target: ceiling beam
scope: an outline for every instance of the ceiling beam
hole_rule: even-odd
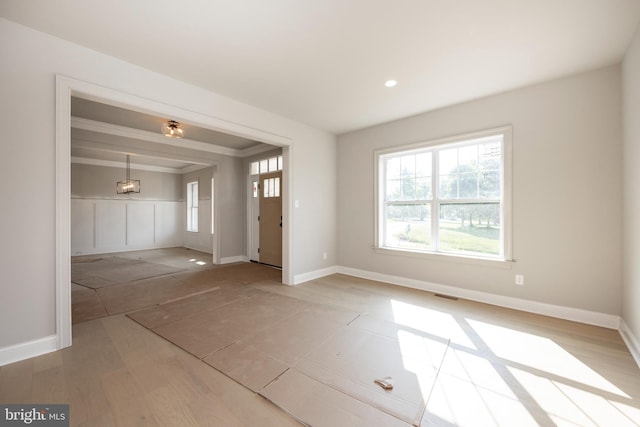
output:
[[[184,148],[216,154],[220,154],[235,157],[245,157],[274,148],[271,146],[262,144],[256,147],[252,147],[242,150],[224,147],[210,143],[183,138],[179,139],[172,138],[168,138],[158,133],[150,132],[138,129],[91,120],[78,117],[71,117],[71,127],[75,129],[80,129],[92,132],[100,133],[156,143],[180,148]]]

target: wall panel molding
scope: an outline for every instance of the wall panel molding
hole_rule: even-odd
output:
[[[178,246],[182,246],[182,212],[184,203],[179,201],[114,200],[100,199],[71,199],[71,252],[72,256],[160,248]]]

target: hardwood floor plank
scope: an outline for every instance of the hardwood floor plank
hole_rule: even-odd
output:
[[[34,368],[33,368],[36,358],[33,358],[0,367],[0,402],[7,404],[18,404],[30,401]]]

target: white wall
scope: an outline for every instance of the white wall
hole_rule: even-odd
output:
[[[293,167],[288,178],[293,198],[301,201],[300,208],[292,211],[290,220],[292,263],[290,267],[293,274],[300,274],[323,268],[326,264],[318,254],[319,248],[327,248],[335,264],[335,221],[336,203],[335,158],[336,142],[334,136],[269,112],[233,100],[25,27],[0,18],[0,57],[5,58],[0,69],[0,114],[4,121],[13,125],[3,132],[0,162],[0,198],[0,234],[2,241],[0,248],[0,270],[2,274],[2,296],[0,303],[0,363],[3,350],[23,346],[20,356],[29,355],[29,342],[49,339],[56,334],[55,311],[56,270],[55,265],[55,184],[56,180],[55,159],[55,75],[59,74],[185,110],[191,111],[273,135],[280,135],[291,139],[292,145],[288,151]],[[242,178],[242,168],[230,166],[231,171]],[[223,242],[237,238],[222,232]],[[30,173],[25,173],[24,165],[28,161]],[[19,179],[20,185],[6,185]],[[232,197],[231,188],[225,197]],[[219,220],[226,224],[227,217]]]
[[[134,200],[152,200],[175,201],[182,200],[182,181],[181,174],[131,169],[131,179],[137,179],[141,181],[141,189],[140,193],[121,195],[116,194],[116,183],[126,178],[124,168],[111,167],[75,163],[71,164],[71,198],[88,198]]]
[[[481,292],[608,314],[619,315],[621,307],[621,176],[622,158],[620,67],[615,66],[482,99],[339,136],[338,141],[338,232],[339,264],[345,267]],[[374,150],[502,126],[513,125],[513,256],[516,261],[509,269],[466,263],[386,255],[374,252]],[[524,274],[525,286],[514,286],[514,274]]]
[[[337,216],[338,212],[336,191],[338,187],[337,150],[335,144],[301,144],[295,146],[293,150],[293,185],[294,191],[293,198],[298,207],[294,208],[293,236],[295,240],[293,259],[295,264],[296,283],[312,278],[317,270],[319,274],[324,274],[323,270],[336,266],[338,262],[338,247],[336,241]],[[315,132],[308,135],[309,141],[322,136],[320,132]],[[322,258],[324,253],[328,254],[326,259]],[[305,158],[312,161],[299,161]],[[287,160],[286,155],[284,161],[286,166]],[[329,230],[334,230],[333,235]]]
[[[624,173],[623,178],[624,200],[624,214],[623,225],[624,229],[623,250],[623,295],[622,318],[628,329],[628,334],[627,338],[631,338],[635,352],[636,360],[640,366],[640,216],[640,30],[638,30],[624,60],[622,70],[624,147],[623,145]]]

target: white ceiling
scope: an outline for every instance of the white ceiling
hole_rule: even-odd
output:
[[[0,16],[219,93],[337,134],[512,89],[620,62],[640,21],[640,0],[201,0],[1,0]],[[400,82],[395,88],[384,88],[383,81],[392,78]]]

